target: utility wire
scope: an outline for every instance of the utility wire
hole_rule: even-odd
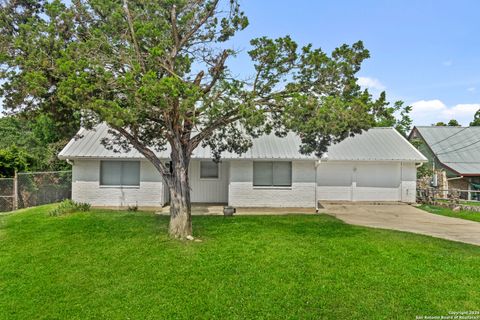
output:
[[[441,140],[436,142],[437,143],[432,144],[431,147],[432,147],[444,141],[449,139],[458,134],[464,131],[470,127],[466,127],[462,129],[463,130],[458,131],[455,133]]]
[[[438,155],[436,156],[446,154],[457,151],[461,150],[476,144],[479,143],[480,143],[480,140],[478,140],[474,142],[462,147],[452,150],[444,152],[439,153],[435,154]]]

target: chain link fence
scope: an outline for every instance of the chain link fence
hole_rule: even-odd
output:
[[[12,178],[0,178],[0,212],[9,211],[13,210],[14,198],[15,198],[14,193],[14,179]]]
[[[29,172],[19,173],[13,178],[6,178],[0,179],[0,211],[9,211],[17,209],[58,202],[67,199],[71,198],[72,171],[53,171],[51,172]]]

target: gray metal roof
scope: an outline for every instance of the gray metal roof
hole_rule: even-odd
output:
[[[393,128],[374,128],[354,137],[350,137],[335,145],[330,146],[326,156],[327,161],[334,160],[389,161],[393,160],[412,161],[426,161],[426,158]],[[59,159],[93,158],[143,159],[143,157],[137,150],[133,149],[129,152],[116,152],[106,149],[101,143],[101,139],[110,137],[108,125],[101,124],[92,130],[80,129],[76,137],[71,140],[59,154]],[[304,155],[299,152],[300,138],[294,134],[288,134],[285,138],[280,138],[273,135],[265,135],[253,140],[253,146],[245,153],[241,155],[226,152],[222,154],[222,159],[268,159],[301,160],[314,160],[318,158],[313,155]],[[204,148],[200,146],[193,152],[192,159],[211,159],[211,151],[209,147]],[[168,159],[171,151],[167,150],[157,153],[158,158]]]
[[[349,138],[337,144],[330,146],[327,153],[329,160],[349,160],[370,161],[381,160],[385,161],[396,160],[422,162],[427,161],[426,157],[415,148],[394,128],[373,128],[363,133]]]
[[[436,156],[441,163],[462,175],[480,175],[480,127],[460,127],[420,126],[415,128]]]

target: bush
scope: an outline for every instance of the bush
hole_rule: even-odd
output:
[[[138,206],[136,205],[132,205],[134,206],[128,206],[128,209],[126,209],[130,212],[137,212],[138,210]]]
[[[58,206],[49,212],[50,216],[59,216],[71,213],[80,211],[81,212],[85,212],[90,210],[91,205],[87,203],[79,203],[69,199],[62,201]]]

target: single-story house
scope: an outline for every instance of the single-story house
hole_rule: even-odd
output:
[[[416,198],[416,166],[427,159],[393,128],[373,128],[330,147],[322,159],[299,153],[300,139],[292,133],[283,138],[267,135],[254,139],[252,148],[242,155],[224,153],[219,163],[212,162],[209,148],[198,147],[193,153],[189,171],[192,203],[210,203],[227,204],[234,207],[292,207],[315,208],[319,201],[394,201],[412,203]],[[95,206],[116,206],[162,207],[169,202],[168,191],[161,177],[151,164],[136,150],[118,153],[106,149],[100,142],[110,135],[104,123],[92,130],[81,129],[76,138],[72,139],[60,153],[58,158],[68,160],[73,166],[72,198],[76,201],[89,203]],[[157,153],[159,158],[169,162],[169,150]]]
[[[473,190],[478,190],[480,187],[480,127],[463,127],[441,126],[416,126],[412,130],[409,136],[410,141],[419,140],[419,151],[427,157],[429,161],[428,165],[435,170],[441,169],[445,172],[446,180],[442,187],[446,189]]]

